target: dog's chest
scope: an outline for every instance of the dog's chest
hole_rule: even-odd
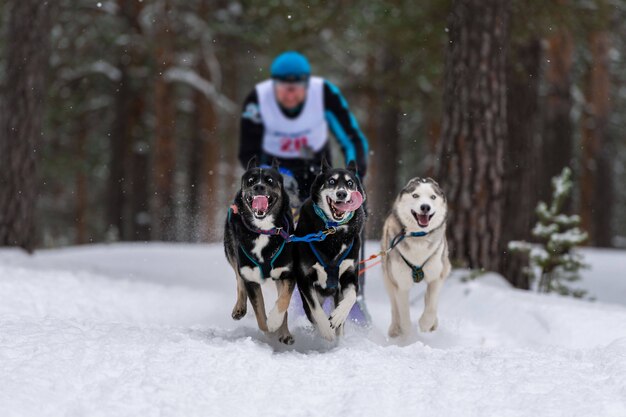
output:
[[[316,249],[316,253],[314,257],[314,262],[311,267],[315,272],[315,284],[322,289],[334,290],[340,288],[339,279],[346,271],[355,267],[355,260],[349,257],[354,241],[347,242],[342,240],[336,240],[333,242],[327,242]]]
[[[433,236],[428,238],[415,237],[421,241],[412,241],[407,238],[401,243],[397,245],[395,250],[390,255],[390,271],[399,287],[407,291],[414,283],[418,283],[423,280],[430,282],[440,276],[442,267],[442,252],[445,241],[445,237],[442,233],[441,238]]]
[[[240,261],[243,261],[244,265],[240,266],[240,274],[248,281],[255,282],[259,284],[263,284],[273,280],[281,279],[284,273],[288,273],[291,269],[291,264],[286,257],[280,255],[285,254],[285,243],[276,241],[276,238],[270,238],[269,236],[261,235],[252,241],[252,246],[247,249],[241,248],[241,256]]]
[[[426,261],[430,259],[434,251],[436,251],[439,243],[432,239],[422,238],[417,238],[408,238],[403,242],[397,246],[397,255],[402,255],[410,262],[418,266],[422,266]]]
[[[240,266],[239,270],[243,278],[249,281],[264,284],[274,279],[281,279],[284,273],[288,273],[291,269],[291,265],[282,254],[289,252],[285,247],[286,243],[280,236],[263,234],[254,234],[252,238],[249,233],[246,237],[240,240]],[[249,222],[255,227],[262,230],[269,230],[276,227],[273,220],[273,216],[269,216],[265,219],[253,219]]]
[[[265,235],[260,235],[254,240],[251,252],[260,262],[264,262],[263,254],[263,250],[268,246],[270,240],[269,236]]]

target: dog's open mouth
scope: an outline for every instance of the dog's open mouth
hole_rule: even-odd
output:
[[[249,204],[255,217],[260,218],[264,217],[268,212],[270,207],[274,201],[273,197],[269,195],[253,195],[255,196],[248,195],[246,198],[247,203]]]
[[[343,220],[347,213],[357,210],[361,205],[363,201],[363,198],[360,192],[356,191],[353,191],[350,196],[350,200],[343,202],[334,201],[328,196],[326,197],[327,203],[330,208],[332,216],[335,221],[339,221]]]
[[[412,214],[420,227],[424,228],[428,226],[431,220],[435,213],[429,214],[419,214],[413,210],[411,210]]]
[[[345,216],[347,212],[346,210],[342,210],[338,207],[338,203],[334,202],[329,196],[326,197],[328,205],[330,208],[333,219],[337,221],[342,221]]]

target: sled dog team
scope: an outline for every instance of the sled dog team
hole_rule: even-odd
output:
[[[226,256],[235,273],[237,284],[237,299],[232,312],[233,319],[238,320],[246,315],[249,298],[259,327],[263,332],[275,334],[282,343],[291,345],[294,341],[288,327],[287,311],[296,283],[307,316],[324,339],[331,341],[343,333],[343,327],[350,311],[357,300],[361,231],[365,224],[366,214],[363,205],[367,198],[353,162],[346,169],[332,168],[323,160],[321,172],[313,182],[309,198],[304,202],[295,228],[288,196],[276,163],[269,167],[259,167],[252,159],[241,179],[241,186],[229,211],[225,226],[224,243]],[[426,282],[425,309],[419,320],[420,331],[434,331],[437,327],[437,303],[440,289],[450,270],[446,232],[447,200],[437,183],[429,178],[412,178],[396,198],[391,212],[385,220],[382,233],[381,250],[384,283],[391,302],[391,323],[388,333],[391,338],[410,333],[411,327],[409,292],[413,283]],[[268,281],[274,282],[278,293],[277,300],[267,315],[261,286]],[[328,316],[321,306],[331,296],[335,307]]]

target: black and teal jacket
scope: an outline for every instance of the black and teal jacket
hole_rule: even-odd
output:
[[[347,165],[353,159],[357,165],[359,176],[363,178],[367,171],[368,142],[365,136],[361,131],[355,118],[349,110],[347,102],[337,87],[328,81],[324,80],[323,96],[325,117],[329,127],[341,148]],[[244,168],[251,157],[256,156],[259,161],[271,162],[271,155],[265,155],[263,149],[264,126],[259,110],[259,100],[255,88],[247,97],[244,102],[241,118],[240,131],[239,159]],[[313,155],[310,163],[318,164],[325,155],[330,161],[328,143],[322,150]],[[301,108],[293,112],[282,110],[287,118],[298,118]],[[284,160],[286,166],[293,165],[294,161]]]

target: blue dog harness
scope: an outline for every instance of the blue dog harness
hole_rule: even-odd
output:
[[[347,257],[351,250],[354,244],[354,239],[353,239],[347,249],[337,257],[335,262],[326,262],[322,256],[316,248],[313,242],[308,242],[311,249],[313,253],[317,259],[324,269],[327,275],[326,288],[334,289],[338,287],[339,279],[339,267],[342,261]]]
[[[288,218],[284,215],[284,227],[279,227],[266,230],[250,226],[245,220],[243,216],[239,216],[243,225],[249,230],[254,233],[272,236],[279,236],[283,239],[281,244],[268,260],[261,262],[257,261],[253,256],[249,254],[241,244],[238,247],[240,254],[242,254],[260,269],[262,281],[271,276],[271,270],[274,269],[274,263],[280,255],[289,239],[289,223]],[[231,221],[231,217],[232,213],[238,214],[238,210],[236,205],[232,205],[228,212],[228,221]]]
[[[416,265],[407,260],[398,248],[397,252],[405,263],[411,270],[412,278],[415,283],[419,283],[423,280],[425,276],[423,268],[433,255],[436,251],[436,250],[420,265]],[[406,235],[403,229],[401,232],[392,239],[389,250],[393,249],[407,237],[422,237],[428,234],[427,232],[412,232]]]
[[[239,245],[240,252],[244,254],[250,261],[258,267],[261,272],[261,276],[262,280],[264,280],[271,276],[271,270],[274,269],[274,264],[275,260],[279,257],[286,243],[284,239],[282,243],[279,247],[269,259],[269,260],[262,263],[259,262],[246,251],[242,245]]]
[[[335,262],[326,262],[319,251],[315,247],[313,241],[308,242],[310,248],[320,264],[324,269],[327,275],[326,288],[334,289],[338,287],[339,281],[339,267],[342,261],[346,259],[354,244],[354,239],[353,239],[347,249],[338,255]],[[336,230],[336,228],[349,222],[355,214],[351,211],[345,218],[338,222],[329,219],[324,212],[315,202],[313,205],[314,210],[317,215],[324,223],[327,230]]]

